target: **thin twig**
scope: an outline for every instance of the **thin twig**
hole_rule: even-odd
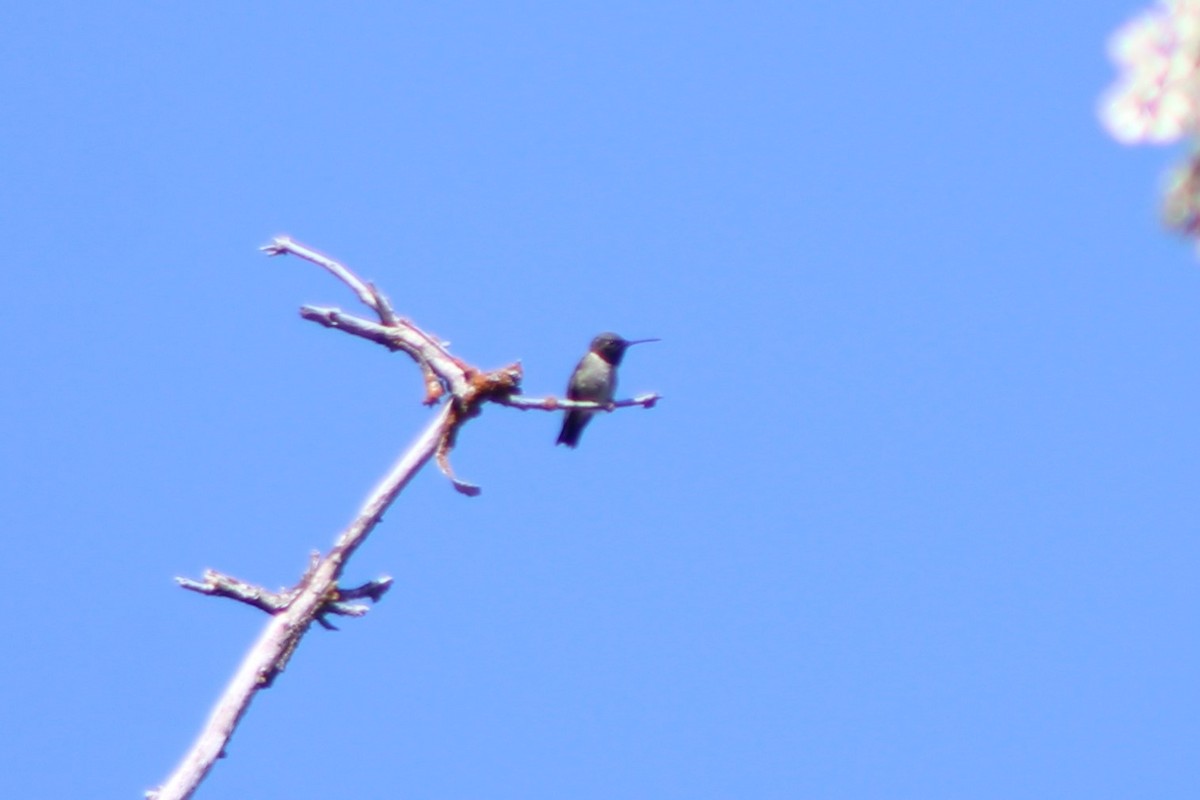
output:
[[[259,249],[271,256],[281,255],[289,253],[305,259],[324,268],[352,289],[363,303],[373,310],[383,318],[390,309],[390,305],[381,305],[378,300],[378,296],[373,287],[339,262],[286,236],[278,236],[269,244]]]
[[[286,236],[279,236],[260,250],[272,256],[291,254],[321,266],[346,284],[368,308],[376,312],[382,324],[392,330],[394,339],[393,349],[403,349],[419,361],[424,361],[443,380],[449,382],[452,393],[459,394],[463,387],[460,383],[475,370],[470,365],[452,356],[437,338],[429,335],[406,320],[397,317],[387,299],[370,283],[362,279],[346,266],[335,260]],[[348,317],[336,309],[316,309],[306,306],[301,315],[332,327],[340,327],[334,319],[326,322],[305,314],[306,310],[318,314],[325,312]]]
[[[287,607],[293,596],[292,592],[284,591],[274,592],[210,569],[204,572],[204,579],[201,583],[188,578],[176,577],[176,581],[182,588],[207,595],[223,597],[236,600],[252,606],[268,613],[275,613]]]
[[[518,395],[495,398],[493,402],[521,410],[543,410],[550,411],[572,409],[592,409],[610,411],[617,408],[634,407],[653,408],[662,397],[659,393],[647,393],[630,399],[607,402],[573,400],[553,397],[537,398]]]

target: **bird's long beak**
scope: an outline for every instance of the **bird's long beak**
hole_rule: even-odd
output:
[[[642,343],[657,342],[662,340],[658,338],[645,338],[647,339],[633,340],[627,340],[625,345],[629,346]]]

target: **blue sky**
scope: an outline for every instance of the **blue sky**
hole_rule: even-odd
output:
[[[1096,124],[1096,98],[1113,79],[1104,43],[1137,2],[902,4],[693,3],[334,4],[29,4],[8,9],[0,61],[0,224],[6,254],[0,478],[10,600],[0,677],[0,797],[136,797],[172,770],[264,620],[251,609],[182,592],[171,581],[213,567],[274,588],[295,581],[312,549],[325,548],[428,416],[409,360],[298,319],[304,302],[362,311],[345,288],[311,265],[255,251],[280,232],[337,256],[387,291],[398,310],[452,342],[456,354],[487,368],[521,359],[530,394],[558,393],[591,336],[605,329],[664,341],[629,352],[621,394],[660,390],[664,403],[597,419],[576,452],[554,447],[558,416],[490,408],[461,434],[454,466],[484,494],[464,499],[431,468],[411,486],[349,568],[351,582],[392,574],[397,586],[366,619],[311,634],[281,680],[259,698],[199,797],[619,798],[1194,798],[1200,791],[1197,493],[1200,267],[1190,246],[1160,230],[1155,193],[1176,151],[1120,148]]]

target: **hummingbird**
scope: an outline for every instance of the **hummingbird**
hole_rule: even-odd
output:
[[[588,353],[581,359],[571,376],[567,389],[567,399],[583,401],[610,402],[614,397],[617,381],[616,369],[629,346],[642,343],[660,341],[656,339],[627,340],[615,333],[607,332],[598,335],[591,342]],[[567,411],[556,444],[564,444],[572,448],[576,447],[583,430],[595,412],[591,410],[573,409]]]

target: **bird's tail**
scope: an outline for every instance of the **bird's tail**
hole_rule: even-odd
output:
[[[555,444],[564,444],[572,448],[576,447],[583,430],[590,419],[590,414],[578,411],[571,411],[566,414],[560,433]]]

